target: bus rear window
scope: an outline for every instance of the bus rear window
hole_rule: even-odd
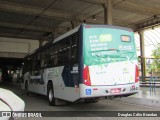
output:
[[[121,37],[121,41],[124,42],[130,42],[131,41],[131,37],[127,35],[122,35]]]
[[[130,40],[134,38],[134,36],[133,32],[128,31],[120,29],[106,28],[92,28],[88,29],[84,29],[83,33],[83,37],[84,41],[83,44],[84,60],[84,64],[89,66],[92,65],[105,64],[117,62],[126,61],[129,59],[131,60],[135,59],[135,50],[134,41],[132,41]]]

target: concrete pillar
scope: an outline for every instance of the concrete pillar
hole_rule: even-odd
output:
[[[104,6],[103,4],[104,12],[104,24],[107,24],[112,25],[112,0],[104,0]]]
[[[144,31],[142,30],[138,32],[140,36],[140,50],[141,64],[141,72],[143,77],[147,76],[146,75],[146,65],[145,54],[145,50],[144,37]]]
[[[73,21],[71,21],[71,27],[73,30],[75,26]]]
[[[73,30],[76,26],[77,28],[78,22],[76,21],[76,17],[75,15],[73,21],[71,21],[71,27]]]

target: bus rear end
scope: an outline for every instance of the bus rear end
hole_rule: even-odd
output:
[[[83,63],[81,63],[82,66],[81,73],[80,96],[80,98],[92,98],[109,97],[128,96],[136,93],[139,91],[138,66],[135,43],[134,38],[134,34],[132,30],[120,27],[111,26],[103,25],[83,25],[82,30],[82,59]]]

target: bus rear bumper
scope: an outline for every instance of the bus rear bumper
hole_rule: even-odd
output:
[[[120,96],[119,97],[127,96],[138,93],[140,88],[139,85],[139,83],[136,83],[132,84],[121,85],[111,86],[87,86],[83,84],[80,85],[80,98],[92,98],[101,97],[116,96],[114,97],[118,96],[116,97]]]

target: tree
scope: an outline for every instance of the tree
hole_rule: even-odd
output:
[[[156,72],[160,71],[160,45],[159,43],[153,51],[152,50],[152,55],[154,58],[149,69],[150,72]]]

